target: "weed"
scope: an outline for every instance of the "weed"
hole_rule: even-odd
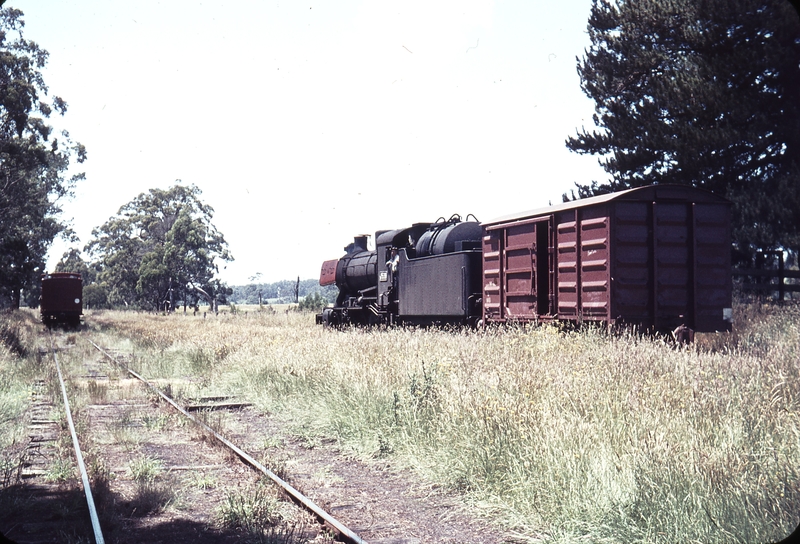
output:
[[[143,483],[154,482],[163,472],[163,463],[157,458],[146,456],[142,456],[132,460],[129,464],[129,471],[132,479],[138,483]]]
[[[75,468],[71,460],[62,458],[57,458],[48,468],[44,476],[45,481],[60,483],[65,483],[73,479],[75,474]]]
[[[261,463],[268,469],[280,478],[284,480],[288,480],[288,472],[287,467],[288,455],[275,452],[266,451],[262,456]]]
[[[269,436],[264,439],[262,445],[264,449],[280,448],[284,446],[285,442],[283,438],[275,436]]]
[[[162,479],[164,471],[162,462],[154,457],[143,456],[132,460],[129,464],[129,472],[136,485],[136,493],[132,503],[133,511],[140,516],[152,512],[161,511],[176,499],[171,481]]]
[[[108,386],[106,383],[98,382],[95,380],[89,380],[87,388],[89,394],[90,402],[93,404],[101,404],[105,403],[108,395]]]
[[[125,445],[130,445],[138,443],[138,433],[133,431],[135,419],[133,408],[124,408],[118,418],[114,419],[107,424],[107,428],[115,442]]]
[[[310,541],[304,535],[305,531],[302,525],[298,526],[293,525],[289,526],[273,526],[253,534],[251,533],[247,539],[247,544],[304,544]]]
[[[0,490],[5,489],[19,482],[25,456],[25,449],[23,444],[15,443],[0,452]]]
[[[142,417],[142,422],[145,428],[152,431],[159,431],[163,430],[167,427],[170,418],[169,415],[161,413],[156,415],[144,414]]]
[[[154,482],[142,482],[137,484],[136,493],[131,503],[132,509],[132,513],[141,516],[154,512],[159,512],[165,509],[176,500],[176,496],[171,482],[165,481],[156,481]]]
[[[25,357],[27,354],[27,349],[23,343],[20,323],[9,321],[0,321],[0,345],[4,346],[19,357]]]
[[[328,486],[344,481],[341,477],[332,473],[329,467],[322,467],[313,474],[313,480],[319,485]]]
[[[282,518],[282,505],[275,490],[260,484],[246,488],[242,491],[227,494],[220,508],[219,515],[222,526],[231,529],[240,529],[251,535],[260,534],[265,530],[279,522]]]
[[[217,487],[217,481],[214,476],[201,471],[202,472],[191,472],[188,479],[190,484],[194,487],[205,490],[210,489]]]
[[[225,414],[219,411],[209,410],[204,409],[194,413],[197,420],[207,426],[213,431],[223,436],[225,435]],[[224,447],[206,428],[194,424],[193,428],[196,434],[196,439],[202,442],[206,442],[215,447],[220,447],[227,452],[231,451]]]

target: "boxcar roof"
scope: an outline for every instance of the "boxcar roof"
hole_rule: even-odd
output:
[[[487,226],[529,219],[571,209],[586,207],[613,201],[656,201],[715,202],[728,203],[727,200],[706,190],[683,185],[667,184],[659,184],[635,188],[567,202],[551,206],[503,216],[481,223]]]
[[[67,278],[80,279],[81,277],[80,273],[68,272],[51,272],[49,273],[42,274],[42,279],[62,279]]]

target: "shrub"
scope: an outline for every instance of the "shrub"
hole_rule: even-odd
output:
[[[298,304],[298,310],[310,312],[319,312],[327,305],[328,301],[318,292],[315,292],[307,296]]]

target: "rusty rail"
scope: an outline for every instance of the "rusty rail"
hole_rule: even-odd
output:
[[[131,375],[142,382],[178,411],[208,432],[223,444],[233,451],[241,459],[265,475],[281,488],[298,503],[305,507],[348,542],[352,544],[367,544],[355,533],[349,529],[284,480],[275,474],[243,450],[218,433],[208,425],[198,419],[183,407],[156,387],[150,382],[96,344],[89,340],[92,345],[104,355]]]

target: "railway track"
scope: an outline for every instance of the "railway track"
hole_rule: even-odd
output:
[[[54,335],[53,354],[40,352],[44,368],[59,359],[65,385],[40,381],[30,428],[32,439],[23,475],[25,486],[39,485],[41,502],[53,510],[69,502],[71,525],[8,524],[0,513],[1,530],[16,543],[101,541],[92,536],[89,507],[74,476],[57,483],[48,482],[48,467],[74,458],[60,401],[52,402],[56,391],[66,390],[94,496],[99,524],[107,543],[161,542],[202,544],[219,542],[326,543],[333,541],[402,544],[478,542],[488,544],[511,542],[470,517],[459,500],[380,459],[362,464],[338,449],[336,442],[282,423],[232,396],[192,398],[186,392],[206,388],[201,377],[186,376],[151,380],[132,370],[137,357],[127,352],[106,349],[88,339],[97,339],[87,334]],[[268,515],[251,515],[250,523],[263,523],[263,539],[253,538],[252,527],[234,516],[259,507],[270,495],[283,505]],[[59,533],[55,540],[45,535]],[[142,477],[149,469],[151,478]]]
[[[241,529],[211,531],[208,524],[168,524],[161,533],[157,527],[132,539],[120,534],[125,532],[126,520],[142,515],[137,521],[144,521],[148,505],[142,507],[143,501],[124,501],[120,495],[133,496],[133,493],[120,494],[109,502],[108,480],[122,480],[133,469],[114,459],[111,443],[122,437],[129,449],[138,448],[145,452],[138,458],[161,466],[161,474],[169,474],[172,482],[208,479],[197,486],[206,491],[183,500],[196,503],[208,498],[208,486],[218,487],[216,503],[243,501],[243,495],[235,495],[237,489],[260,490],[258,479],[267,479],[280,489],[282,494],[309,513],[297,527],[282,528],[268,527],[264,533],[267,537],[281,537],[266,542],[314,542],[312,534],[329,534],[338,541],[359,544],[365,541],[244,449],[224,436],[207,421],[208,410],[241,410],[247,403],[226,402],[225,398],[200,399],[184,406],[154,384],[128,367],[122,358],[89,341],[108,363],[109,369],[99,369],[96,361],[70,383],[51,336],[49,353],[42,360],[51,359],[65,411],[58,418],[56,405],[48,398],[45,381],[39,380],[33,384],[30,435],[21,476],[30,483],[37,478],[41,483],[34,492],[40,501],[51,506],[64,500],[62,494],[51,494],[54,489],[65,489],[63,485],[49,484],[48,466],[57,461],[57,444],[63,431],[59,419],[64,418],[71,437],[73,454],[79,469],[84,506],[73,510],[69,515],[86,519],[67,524],[34,522],[16,523],[5,529],[6,537],[17,543],[38,542],[90,541],[105,544],[109,529],[113,536],[109,542],[141,542],[143,537],[150,542],[239,542],[243,536]],[[94,437],[82,445],[79,441],[70,398],[75,391],[89,392],[108,389],[109,375],[121,374],[115,366],[150,390],[150,399],[145,403],[134,397],[118,399],[100,399],[82,407],[77,426]],[[194,431],[193,438],[201,452],[181,451],[179,457],[157,461],[164,453],[157,445],[127,436],[125,428],[116,426],[120,421],[137,429],[134,433],[141,434],[153,423],[158,427],[168,421],[179,430],[191,435],[190,427],[195,426],[203,432]],[[170,420],[155,398],[167,404],[181,417],[192,422],[189,426]],[[91,481],[100,488],[101,500],[96,504]],[[112,466],[103,467],[99,457],[108,457]],[[115,379],[131,390],[130,379]],[[169,532],[185,532],[181,539],[171,537]],[[262,520],[269,524],[275,523],[281,515]],[[74,504],[76,489],[71,489],[70,502]],[[233,489],[226,496],[223,488],[229,484]],[[92,469],[87,470],[87,457],[91,459]],[[123,515],[113,514],[118,510],[129,510]],[[135,423],[134,411],[143,423]],[[316,522],[320,524],[319,530],[310,527]],[[222,455],[220,447],[231,453]],[[249,506],[243,503],[239,507],[246,510]]]
[[[315,503],[244,450],[223,436],[176,401],[145,378],[131,369],[108,352],[90,340],[89,342],[106,357],[121,367],[132,376],[143,383],[163,400],[184,416],[202,428],[249,466],[266,476],[295,502],[308,510],[329,528],[335,532],[343,542],[347,542],[351,544],[366,544],[359,536]]]

